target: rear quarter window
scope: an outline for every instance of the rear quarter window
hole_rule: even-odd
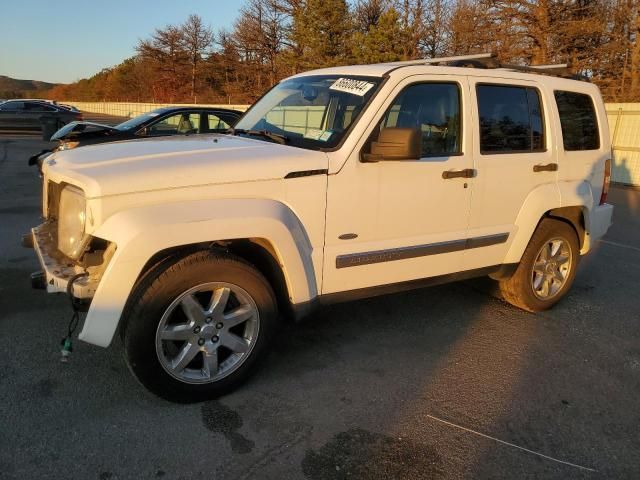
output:
[[[593,101],[590,95],[580,93],[565,91],[555,91],[554,94],[558,109],[562,133],[564,150],[569,151],[596,150],[600,148],[600,142],[599,129]]]

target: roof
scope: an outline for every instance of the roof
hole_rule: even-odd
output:
[[[442,74],[476,76],[490,76],[538,80],[545,78],[557,77],[574,80],[587,80],[582,77],[576,77],[568,64],[542,65],[525,66],[521,65],[500,63],[494,53],[482,53],[478,54],[460,56],[435,58],[364,65],[358,65],[335,67],[312,70],[297,75],[293,78],[314,75],[341,75],[383,77],[395,70],[410,68],[417,74]]]
[[[177,112],[187,110],[212,111],[220,112],[224,112],[232,114],[240,114],[244,113],[238,110],[226,108],[218,107],[214,107],[194,105],[180,105],[178,106],[172,106],[160,107],[154,110],[154,112],[160,112],[165,113],[174,111]]]
[[[598,91],[597,86],[592,83],[579,80],[519,71],[503,68],[494,68],[452,67],[446,66],[420,65],[375,64],[377,65],[361,65],[327,68],[305,72],[289,78],[300,78],[313,75],[329,75],[375,77],[383,77],[387,75],[402,77],[402,78],[414,75],[446,75],[489,78],[527,81],[545,85],[550,85],[554,88],[577,89],[584,91]]]
[[[52,104],[56,104],[56,102],[52,100],[45,99],[27,98],[16,98],[12,99],[8,99],[5,101],[19,101],[26,102],[24,101],[34,102],[38,102]]]

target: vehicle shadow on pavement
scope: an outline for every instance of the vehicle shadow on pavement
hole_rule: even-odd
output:
[[[621,286],[640,284],[640,251],[598,242],[593,253],[583,259],[572,292],[550,311],[532,315],[490,296],[492,282],[482,279],[328,307],[303,324],[290,326],[250,389],[233,394],[226,402],[249,405],[255,392],[265,390],[259,404],[286,417],[291,414],[307,425],[307,449],[301,465],[307,478],[446,478],[452,476],[578,478],[596,474],[621,478],[631,476],[640,466],[637,460],[616,461],[620,451],[628,450],[639,424],[634,392],[640,389],[638,374],[640,363],[637,299]],[[640,192],[612,188],[611,199],[622,207],[615,217],[622,235],[639,221]],[[298,389],[289,389],[293,378]]]
[[[257,378],[250,382],[250,391],[261,391],[260,404],[280,417],[272,423],[280,426],[279,432],[284,434],[283,421],[292,411],[296,420],[291,426],[290,442],[298,441],[307,446],[301,464],[304,475],[309,478],[440,478],[447,470],[447,457],[436,446],[434,440],[413,431],[413,418],[407,419],[411,425],[405,425],[399,414],[408,409],[415,413],[411,405],[423,405],[426,400],[422,386],[432,378],[450,349],[465,335],[475,315],[462,299],[466,290],[462,283],[325,307],[303,323],[287,326]],[[231,396],[251,403],[253,394],[240,390]]]

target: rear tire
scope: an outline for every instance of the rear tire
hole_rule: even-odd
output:
[[[514,274],[508,279],[499,282],[500,293],[505,300],[515,306],[531,312],[537,312],[546,310],[550,308],[566,295],[574,281],[579,260],[579,241],[576,233],[572,226],[560,220],[545,218],[539,224],[530,241]]]
[[[142,279],[135,289],[125,314],[123,335],[125,356],[128,365],[135,376],[151,392],[170,401],[187,402],[200,401],[217,397],[233,390],[250,376],[259,364],[259,359],[264,355],[277,328],[278,317],[275,295],[263,275],[250,264],[233,255],[208,251],[199,251],[161,263]]]

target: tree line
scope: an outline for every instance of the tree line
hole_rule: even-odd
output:
[[[373,63],[495,51],[500,61],[525,65],[569,62],[576,73],[586,75],[599,85],[607,101],[640,101],[640,0],[246,0],[232,28],[214,31],[197,15],[190,15],[183,23],[159,28],[136,45],[136,55],[87,79],[53,88],[47,95],[51,98],[82,101],[186,102],[239,104],[252,102],[282,78],[309,69],[348,64]]]

